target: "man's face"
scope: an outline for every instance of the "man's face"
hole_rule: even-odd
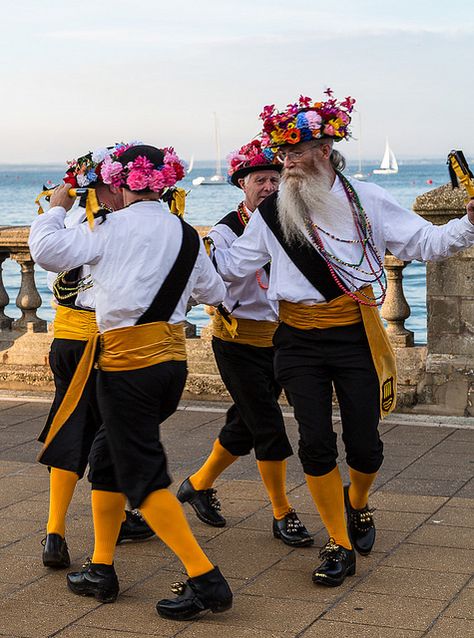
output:
[[[331,152],[331,148],[330,144],[312,141],[298,143],[294,145],[285,145],[281,148],[280,159],[283,160],[283,173],[285,177],[297,176],[301,177],[311,174],[315,175],[319,174],[322,163],[328,160]]]
[[[246,203],[251,210],[255,210],[264,199],[279,189],[280,177],[280,173],[276,170],[263,170],[251,173],[245,178],[238,181],[245,194],[245,199]]]

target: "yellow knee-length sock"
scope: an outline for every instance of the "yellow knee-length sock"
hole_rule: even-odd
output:
[[[199,470],[190,477],[190,481],[195,490],[203,490],[211,488],[214,482],[223,471],[240,457],[233,455],[224,448],[218,439],[216,439],[213,446],[211,453]]]
[[[160,489],[149,494],[145,499],[140,508],[142,514],[148,524],[162,541],[174,552],[183,564],[190,578],[199,576],[212,570],[214,566],[209,560],[194,537],[179,501],[168,489]]]
[[[125,495],[121,493],[98,490],[92,490],[91,494],[94,529],[94,550],[91,562],[100,564],[113,565],[116,543],[122,522],[126,499]]]
[[[272,504],[273,512],[274,517],[279,520],[284,518],[286,514],[290,511],[291,507],[286,494],[286,460],[281,461],[257,461],[257,465],[266,489]]]
[[[79,476],[74,472],[69,471],[56,468],[51,468],[50,473],[50,491],[49,514],[47,525],[47,534],[55,533],[65,537],[65,522],[66,516]]]
[[[344,505],[343,484],[337,465],[332,471],[322,476],[314,476],[305,474],[306,481],[323,523],[330,537],[334,538],[336,543],[348,549],[353,548],[348,536],[344,511]]]
[[[363,473],[353,469],[354,468],[349,468],[350,480],[351,482],[349,488],[349,499],[353,508],[358,509],[364,508],[368,503],[368,499],[369,491],[378,473]]]

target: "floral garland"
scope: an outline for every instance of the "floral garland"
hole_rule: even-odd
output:
[[[81,157],[68,161],[67,164],[68,168],[64,177],[63,182],[71,185],[72,188],[85,188],[98,181],[101,181],[101,172],[102,162],[108,157],[112,156],[117,157],[129,148],[142,142],[134,141],[127,144],[121,142],[109,147],[105,147],[92,151]]]
[[[228,168],[228,176],[230,177],[237,171],[246,168],[257,166],[265,166],[273,163],[272,158],[268,158],[265,154],[260,141],[256,139],[243,146],[238,150],[233,151],[227,156]]]
[[[172,187],[185,176],[185,169],[184,162],[178,157],[173,148],[163,148],[164,162],[162,166],[156,167],[146,156],[139,156],[124,166],[117,160],[124,151],[105,157],[101,167],[101,176],[104,183],[112,185],[117,188],[125,186],[134,191],[150,190],[156,192]]]
[[[262,147],[267,158],[271,161],[276,153],[279,146],[330,137],[337,141],[350,137],[349,125],[351,121],[350,114],[354,108],[355,100],[349,96],[339,103],[334,97],[332,90],[328,88],[325,92],[327,100],[318,102],[309,97],[300,96],[297,102],[287,106],[286,110],[277,112],[274,105],[265,106],[260,116],[263,122]]]

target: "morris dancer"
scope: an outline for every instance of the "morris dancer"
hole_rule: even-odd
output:
[[[224,303],[228,309],[239,303],[232,316],[237,319],[237,334],[231,335],[219,313],[214,313],[212,346],[221,377],[235,403],[227,411],[226,422],[214,443],[212,452],[200,469],[182,483],[176,495],[181,502],[189,502],[200,520],[209,525],[221,527],[227,523],[219,511],[220,507],[213,484],[220,474],[239,457],[249,454],[254,448],[258,468],[273,507],[273,535],[292,547],[312,544],[313,540],[289,503],[286,492],[286,460],[292,453],[278,400],[282,388],[275,380],[273,365],[274,350],[272,339],[278,324],[277,304],[267,299],[269,263],[263,268],[242,279],[227,285],[227,293]],[[242,234],[254,211],[263,200],[278,189],[281,166],[264,157],[259,140],[254,140],[229,156],[229,179],[233,185],[243,190],[244,198],[235,211],[230,212],[211,229],[208,239],[218,248],[226,249]]]
[[[283,164],[281,191],[266,199],[253,214],[246,231],[227,251],[216,250],[214,255],[223,278],[234,282],[253,273],[271,260],[268,298],[279,303],[280,324],[274,336],[276,378],[291,396],[300,434],[299,453],[308,486],[330,539],[320,553],[323,562],[313,571],[313,582],[336,587],[355,572],[356,560],[354,549],[364,556],[371,551],[375,538],[373,517],[368,505],[368,493],[384,458],[378,430],[379,417],[389,413],[395,405],[396,381],[395,358],[376,307],[383,303],[386,287],[383,259],[387,249],[403,261],[441,259],[474,244],[474,205],[468,206],[468,215],[437,227],[412,212],[403,208],[384,190],[374,184],[347,180],[341,171],[344,167],[343,157],[333,149],[333,143],[348,137],[353,98],[337,103],[329,89],[323,102],[304,97],[281,113],[272,106],[264,108],[262,143],[270,160],[276,155]],[[333,383],[339,401],[345,450],[350,476],[350,486],[343,487],[337,464],[336,435],[332,429],[331,404]],[[344,502],[347,513],[347,528],[344,518]]]
[[[53,324],[54,335],[49,356],[49,360],[55,383],[55,396],[45,427],[38,438],[44,445],[38,460],[50,468],[50,494],[49,515],[42,559],[45,566],[63,569],[71,564],[65,537],[66,516],[77,482],[84,474],[91,446],[101,422],[95,392],[95,371],[91,370],[90,377],[75,407],[56,436],[48,436],[53,422],[71,384],[74,374],[88,342],[97,331],[95,311],[95,295],[88,265],[58,275],[47,273],[57,304],[55,319]],[[101,149],[69,162],[63,181],[71,188],[94,188],[100,207],[101,216],[123,207],[123,197],[118,191],[112,192],[100,177],[100,162],[114,149]],[[119,535],[121,541],[142,539],[153,536],[153,532],[138,514],[126,511]],[[74,209],[65,220],[65,226],[71,226],[85,222],[85,208],[80,206]]]
[[[116,158],[106,158],[100,171],[104,182],[123,191],[124,208],[110,216],[107,225],[96,226],[92,232],[84,225],[63,229],[64,218],[72,203],[65,187],[60,187],[51,199],[52,208],[33,223],[30,237],[31,253],[39,264],[50,270],[71,269],[82,263],[90,265],[96,291],[96,308],[100,339],[97,381],[97,394],[106,436],[96,439],[90,458],[93,493],[99,493],[100,499],[93,501],[95,544],[94,559],[81,572],[68,574],[68,586],[75,594],[95,596],[101,602],[114,602],[119,592],[118,580],[113,565],[114,551],[126,496],[133,507],[139,509],[153,530],[183,562],[189,578],[175,590],[177,599],[158,601],[157,612],[164,617],[179,620],[191,618],[208,609],[218,613],[232,607],[232,594],[226,580],[203,552],[193,535],[178,501],[167,488],[170,484],[166,456],[159,438],[159,424],[175,412],[183,390],[187,373],[183,324],[187,300],[192,295],[197,302],[218,305],[225,296],[225,286],[210,262],[195,230],[167,210],[160,201],[184,174],[182,163],[172,150],[139,145],[128,149]],[[95,555],[100,546],[100,559]]]

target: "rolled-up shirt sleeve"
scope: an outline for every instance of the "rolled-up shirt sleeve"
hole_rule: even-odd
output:
[[[209,304],[207,305],[216,306],[223,302],[226,292],[226,287],[221,277],[216,271],[211,261],[207,255],[203,243],[201,243],[195,266],[197,273],[197,277],[191,295],[194,300],[198,303]]]
[[[99,261],[104,249],[104,235],[99,226],[91,231],[87,224],[80,224],[70,228],[64,228],[66,213],[63,207],[54,207],[34,220],[30,229],[29,246],[33,260],[45,270],[56,272],[68,270],[88,264],[94,264]]]
[[[450,220],[447,224],[436,226],[419,215],[400,206],[387,192],[383,204],[383,219],[384,237],[387,247],[391,253],[402,260],[436,261],[446,258],[461,250],[474,245],[474,224],[471,223],[466,215],[461,218]]]
[[[271,257],[266,243],[267,226],[257,209],[253,214],[243,234],[237,239],[232,244],[229,248],[220,248],[216,246],[213,255],[215,261],[219,272],[225,281],[234,281],[254,273],[270,261]]]

